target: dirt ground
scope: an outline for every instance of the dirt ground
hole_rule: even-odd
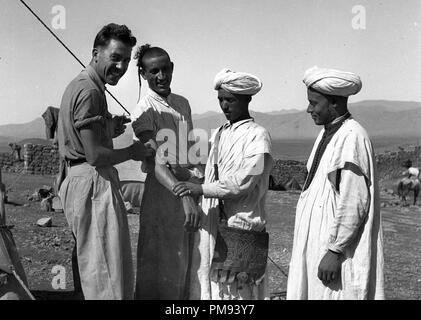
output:
[[[3,183],[7,184],[9,202],[6,206],[7,223],[14,225],[12,232],[25,270],[27,275],[30,289],[38,300],[72,300],[73,282],[71,264],[71,254],[73,246],[72,236],[63,213],[41,211],[40,202],[29,201],[28,197],[44,185],[52,185],[53,178],[48,176],[34,176],[3,173]],[[421,300],[421,207],[415,206],[403,208],[396,206],[382,208],[385,253],[385,275],[386,299]],[[267,198],[268,218],[268,230],[270,234],[270,248],[268,265],[270,281],[270,291],[273,299],[284,299],[285,295],[288,266],[291,252],[294,223],[295,207],[300,192],[280,192],[270,191]],[[135,262],[138,231],[139,214],[128,215],[131,233],[133,256]],[[66,280],[65,289],[54,289],[53,285],[56,274],[53,269],[56,265],[64,267]],[[54,226],[43,228],[36,225],[37,220],[43,217],[52,217]],[[396,200],[391,195],[383,194],[382,201]]]

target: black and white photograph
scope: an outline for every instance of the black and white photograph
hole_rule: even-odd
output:
[[[0,300],[76,301],[97,300],[147,300],[161,303],[148,305],[162,319],[176,317],[183,319],[229,317],[254,318],[267,306],[287,306],[289,300],[421,300],[421,1],[384,0],[158,0],[0,0],[0,75]]]

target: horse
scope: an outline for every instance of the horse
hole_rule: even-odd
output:
[[[419,178],[412,179],[410,178],[404,178],[398,183],[398,187],[397,189],[399,197],[401,201],[401,205],[403,206],[407,206],[406,198],[409,194],[412,190],[414,195],[413,205],[416,205],[416,201],[420,190],[420,182]]]

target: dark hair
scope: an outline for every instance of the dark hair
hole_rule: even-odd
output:
[[[313,92],[315,92],[323,96],[331,102],[337,102],[339,101],[346,104],[348,100],[348,97],[335,95],[332,95],[321,92],[320,91],[315,89],[315,88],[311,86],[307,88]]]
[[[98,33],[95,38],[94,43],[94,48],[102,47],[107,46],[111,39],[118,40],[132,47],[136,45],[137,40],[132,34],[130,29],[125,25],[119,25],[114,23],[110,23],[102,28]]]
[[[137,60],[137,64],[138,69],[140,69],[144,68],[143,62],[143,58],[146,56],[163,56],[161,55],[167,56],[169,60],[171,60],[168,53],[163,49],[159,47],[153,47],[152,48],[150,44],[145,44],[137,48],[136,53],[135,51],[134,59]]]
[[[145,44],[139,47],[138,47],[135,53],[134,58],[137,62],[138,74],[139,87],[138,102],[140,98],[141,84],[141,71],[144,67],[143,62],[144,57],[147,56],[147,57],[154,56],[167,56],[169,60],[171,60],[169,54],[163,49],[159,47],[153,47],[152,48],[150,44]]]

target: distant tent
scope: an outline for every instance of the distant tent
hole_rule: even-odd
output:
[[[10,229],[11,227],[6,225],[5,208],[4,203],[5,189],[1,179],[1,170],[0,173],[0,300],[35,300],[28,288],[25,272],[21,263],[13,237]]]

